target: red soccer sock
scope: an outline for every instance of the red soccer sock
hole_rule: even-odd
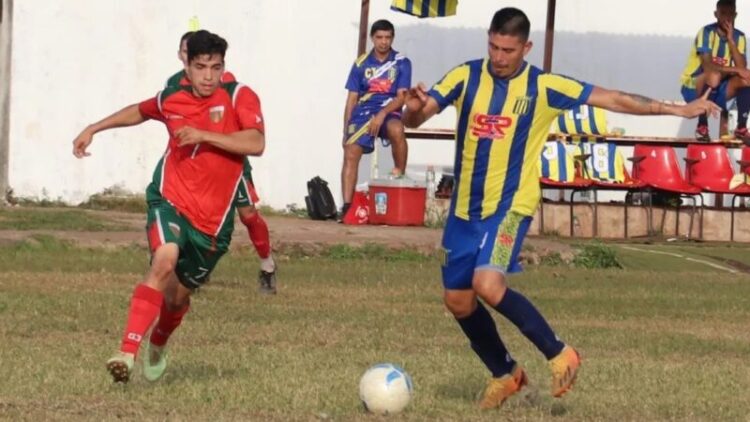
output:
[[[123,336],[120,350],[125,353],[137,354],[141,341],[151,325],[159,315],[160,310],[163,300],[163,294],[159,291],[143,284],[138,284],[135,288],[132,297],[125,332]]]
[[[163,302],[159,319],[150,336],[150,342],[157,346],[164,346],[167,342],[171,335],[180,325],[184,316],[189,310],[189,303],[181,308],[174,311],[169,311],[165,303]]]
[[[260,258],[265,259],[270,256],[270,238],[268,226],[265,221],[258,212],[255,212],[247,218],[240,217],[241,221],[247,228],[250,239],[254,246]]]

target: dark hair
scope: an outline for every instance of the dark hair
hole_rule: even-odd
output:
[[[503,35],[520,36],[524,41],[529,38],[530,28],[530,21],[524,12],[519,9],[511,7],[507,7],[499,10],[493,16],[490,27],[489,32]]]
[[[374,22],[371,27],[370,32],[370,36],[374,35],[376,31],[390,31],[393,36],[395,36],[395,30],[394,26],[390,21],[383,19]]]
[[[183,42],[184,42],[192,36],[196,31],[188,31],[181,36],[180,41],[180,46],[181,46]]]
[[[736,10],[736,0],[718,0],[716,4],[717,9],[718,8],[722,6],[727,6],[732,8]]]
[[[196,57],[202,55],[211,55],[218,54],[223,58],[224,58],[228,45],[226,41],[218,35],[205,30],[198,30],[191,36],[189,36],[187,44],[188,56],[188,62],[190,62]]]

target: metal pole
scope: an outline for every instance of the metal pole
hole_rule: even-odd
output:
[[[6,198],[9,192],[9,164],[10,160],[9,139],[9,120],[11,67],[10,62],[11,58],[12,38],[12,24],[13,0],[0,0],[0,39],[0,206],[7,203]]]
[[[364,54],[366,50],[368,34],[368,26],[369,4],[369,0],[362,0],[361,5],[359,31],[358,56]]]
[[[543,70],[546,72],[550,72],[552,68],[552,61],[554,38],[556,0],[548,0],[546,25],[545,36],[544,55]]]

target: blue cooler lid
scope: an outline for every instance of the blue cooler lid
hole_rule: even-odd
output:
[[[371,187],[378,187],[401,188],[426,188],[426,181],[422,181],[408,178],[397,178],[395,179],[374,179],[370,180],[369,185]]]

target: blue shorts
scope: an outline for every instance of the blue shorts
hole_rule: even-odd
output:
[[[460,219],[452,215],[448,217],[444,231],[442,245],[445,256],[442,266],[443,285],[445,289],[471,289],[473,276],[476,270],[493,270],[503,273],[513,273],[523,271],[518,259],[523,242],[532,220],[531,216],[524,216],[509,210],[506,214],[497,213],[487,219],[476,221],[468,221]]]
[[[365,154],[371,153],[374,149],[375,138],[368,133],[370,122],[374,114],[370,111],[355,112],[350,119],[347,128],[347,138],[344,144],[357,144],[362,148]],[[387,138],[387,124],[390,120],[397,119],[401,119],[401,112],[392,112],[387,115],[379,130],[378,137],[383,141],[383,146],[388,146],[390,142]]]
[[[724,79],[720,84],[718,88],[716,93],[712,93],[710,97],[714,97],[714,102],[723,110],[727,110],[727,101],[728,103],[727,95],[728,79]],[[690,88],[684,85],[683,84],[681,91],[683,98],[686,102],[690,102],[700,97],[695,88]]]

